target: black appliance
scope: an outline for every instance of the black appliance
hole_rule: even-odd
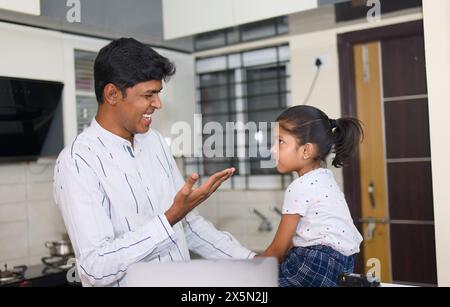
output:
[[[41,156],[55,156],[62,150],[63,146],[62,111],[61,96],[64,84],[57,82],[1,77],[0,79],[0,162],[8,161],[35,160]]]

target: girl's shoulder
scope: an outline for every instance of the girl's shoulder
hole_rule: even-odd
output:
[[[288,186],[287,191],[291,190],[308,189],[314,188],[320,186],[324,184],[328,184],[330,181],[334,181],[334,177],[332,172],[328,169],[324,168],[320,168],[309,172],[300,177],[296,179]]]

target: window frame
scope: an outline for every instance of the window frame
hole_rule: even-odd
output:
[[[290,55],[282,59],[280,55],[281,48],[285,48],[289,51],[289,44],[284,44],[225,54],[220,56],[200,57],[196,59],[196,65],[200,61],[207,61],[215,58],[222,63],[225,57],[225,66],[217,67],[208,71],[200,71],[196,69],[197,110],[202,114],[202,119],[217,116],[225,116],[227,120],[247,122],[249,112],[273,111],[279,113],[291,105],[291,92]],[[229,167],[236,167],[238,171],[224,188],[249,190],[258,189],[271,189],[275,190],[284,189],[293,178],[293,174],[279,174],[274,171],[270,174],[252,172],[252,164],[255,159],[247,156],[250,144],[248,136],[248,130],[234,132],[234,152],[241,150],[244,143],[245,158],[234,157],[229,159]],[[218,88],[219,87],[228,87],[228,95],[221,99],[210,99],[209,103],[218,103],[225,101],[234,105],[233,107],[228,106],[226,111],[202,113],[204,102],[201,95],[201,90]],[[212,161],[204,158],[202,153],[193,158],[183,158],[183,173],[199,172],[201,181],[211,174],[205,173],[205,162],[209,165]],[[243,54],[276,48],[276,58],[256,65],[246,65]],[[218,73],[232,70],[237,74],[241,74],[240,78],[235,78],[224,83],[212,84],[205,86],[199,81],[204,75]],[[284,67],[284,72],[277,71],[277,77],[255,79],[250,81],[242,74],[251,69],[263,69],[272,67]],[[258,95],[248,95],[246,87],[252,83],[264,81],[277,80],[276,91],[266,93]],[[245,100],[251,97],[263,97],[267,96],[278,96],[276,107],[268,108],[254,109],[247,105]],[[238,53],[240,59],[239,65],[230,65],[229,59]],[[223,152],[227,148],[226,141],[227,134],[224,132]],[[234,86],[234,96],[229,95],[229,86]],[[262,181],[274,183],[267,185],[261,184]],[[202,145],[205,136],[202,131]],[[281,82],[285,82],[284,91]],[[284,105],[281,98],[284,94]],[[203,121],[202,130],[204,126]]]

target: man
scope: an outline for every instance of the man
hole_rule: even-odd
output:
[[[99,106],[97,114],[88,128],[76,138],[74,142],[64,149],[58,158],[55,169],[54,196],[61,212],[76,254],[78,271],[84,286],[126,286],[126,270],[131,264],[142,261],[151,262],[186,261],[190,260],[189,249],[206,258],[251,258],[255,254],[243,247],[228,233],[218,231],[208,222],[192,210],[206,199],[226,180],[234,174],[234,169],[227,169],[214,175],[205,183],[196,189],[192,188],[198,178],[197,174],[192,175],[184,182],[165,142],[158,132],[150,128],[153,113],[161,108],[159,94],[162,90],[164,81],[175,73],[175,67],[170,61],[136,40],[122,38],[112,42],[100,51],[94,64],[95,90]]]

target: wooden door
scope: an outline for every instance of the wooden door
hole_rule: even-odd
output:
[[[364,263],[368,263],[372,259],[376,259],[381,266],[381,276],[377,276],[384,282],[391,282],[389,227],[387,222],[389,218],[388,211],[385,148],[383,120],[382,95],[380,64],[380,42],[374,42],[365,44],[354,45],[354,60],[358,118],[364,123],[365,137],[359,151],[360,169],[361,204],[361,217],[358,222],[361,223],[364,240],[363,247]]]
[[[367,260],[374,258],[381,260],[381,281],[425,285],[433,285],[437,283],[431,167],[431,161],[425,57],[422,21],[402,24],[343,34],[339,36],[339,46],[342,104],[344,115],[356,116],[364,122],[366,137],[350,167],[344,170],[344,181],[345,191],[353,216],[365,238],[363,245],[358,269],[361,273],[367,269]]]

